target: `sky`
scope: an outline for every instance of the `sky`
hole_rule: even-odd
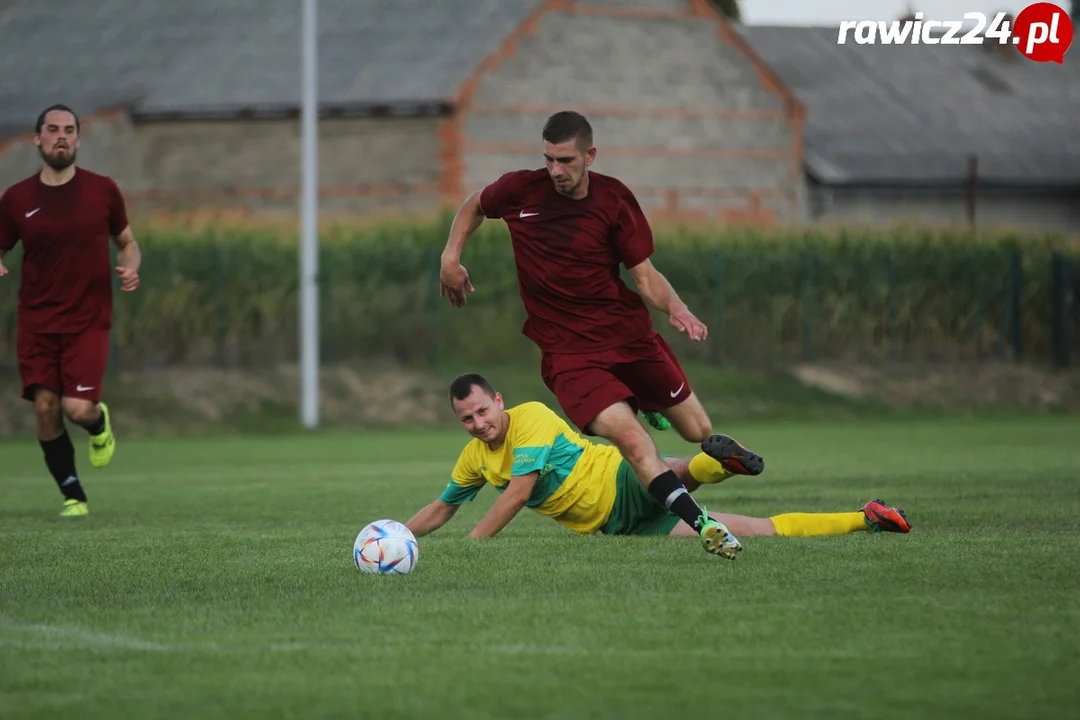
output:
[[[1003,0],[780,0],[740,0],[743,22],[747,25],[819,25],[834,26],[843,20],[885,20],[899,18],[909,9],[923,12],[926,19],[952,20],[963,20],[964,13],[978,11],[985,13],[989,22],[997,12],[1006,11],[1014,15],[1031,2]],[[1068,3],[1060,0],[1058,4],[1067,9]]]

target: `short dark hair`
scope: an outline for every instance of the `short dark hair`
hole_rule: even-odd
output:
[[[471,393],[473,387],[478,386],[490,396],[494,398],[495,394],[495,390],[487,379],[481,375],[476,373],[467,373],[459,376],[451,383],[449,391],[449,398],[452,407],[454,400],[465,400]]]
[[[593,145],[593,130],[588,120],[582,114],[572,111],[560,111],[550,116],[546,122],[543,131],[543,140],[555,144],[566,142],[570,140],[576,140],[579,149],[587,149]]]
[[[52,111],[60,111],[69,112],[75,119],[76,132],[80,132],[80,121],[78,115],[69,107],[63,104],[55,104],[48,107],[40,113],[37,119],[35,131],[39,136],[44,125],[47,114]]]

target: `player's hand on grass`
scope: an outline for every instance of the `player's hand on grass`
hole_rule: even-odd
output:
[[[672,310],[669,317],[672,325],[681,332],[687,333],[691,340],[696,341],[702,341],[706,339],[708,334],[707,328],[684,304]]]
[[[440,296],[448,297],[453,307],[463,307],[466,302],[466,292],[470,293],[474,292],[474,288],[469,278],[467,270],[458,262],[444,262],[441,267],[441,281]]]
[[[137,271],[123,266],[118,266],[115,271],[120,279],[121,291],[133,291],[139,287],[139,276]]]
[[[0,261],[0,276],[3,276],[9,273],[7,269],[4,265],[2,261]]]

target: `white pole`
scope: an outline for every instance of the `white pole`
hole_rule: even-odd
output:
[[[317,201],[318,175],[317,58],[317,0],[302,0],[303,7],[302,30],[302,113],[301,124],[302,142],[301,161],[302,187],[300,267],[300,391],[301,421],[306,428],[316,428],[319,423],[319,346]]]

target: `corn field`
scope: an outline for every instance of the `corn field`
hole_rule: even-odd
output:
[[[690,307],[711,329],[708,343],[687,342],[656,312],[654,321],[683,359],[762,365],[821,360],[884,361],[998,359],[1048,361],[1077,354],[1077,241],[1059,237],[900,228],[888,230],[658,230],[654,261]],[[486,222],[462,257],[476,288],[465,309],[453,309],[439,294],[439,259],[450,221],[446,219],[417,225],[401,223],[359,228],[330,227],[321,232],[320,265],[321,350],[324,361],[387,358],[403,364],[533,362],[536,350],[519,332],[524,319],[508,235],[502,222]],[[229,226],[140,226],[137,235],[144,258],[139,291],[115,294],[113,369],[192,364],[247,366],[294,361],[297,356],[298,258],[296,230]],[[4,259],[12,274],[0,281],[0,352],[13,359],[20,248]]]

